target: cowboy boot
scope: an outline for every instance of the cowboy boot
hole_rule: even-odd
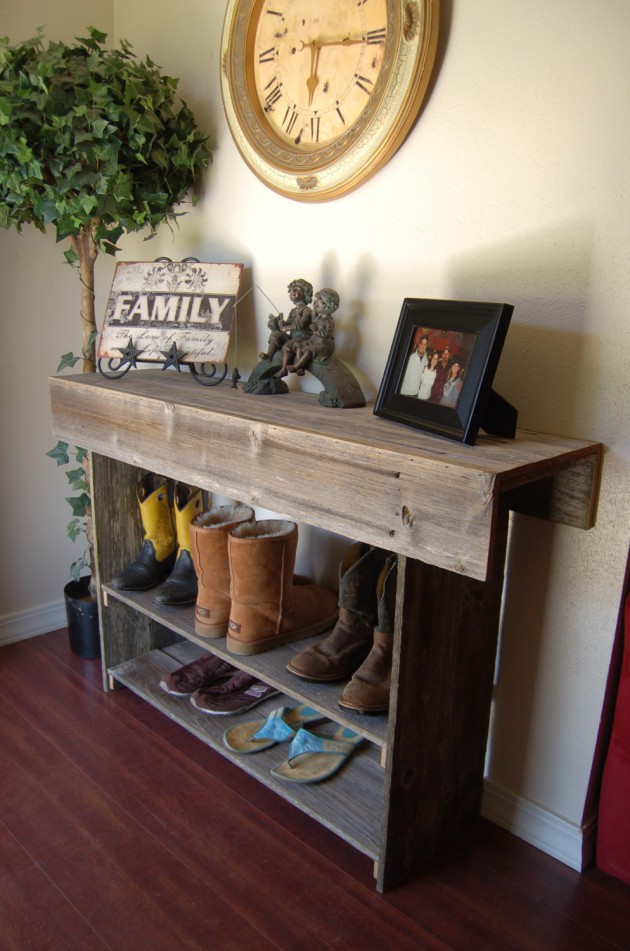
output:
[[[349,677],[368,656],[372,645],[374,625],[376,621],[376,582],[387,553],[364,543],[356,542],[346,552],[339,566],[339,619],[332,633],[318,643],[310,646],[293,658],[286,668],[302,679],[318,682],[335,681]]]
[[[140,481],[137,487],[137,495],[142,523],[145,533],[142,547],[136,560],[111,581],[111,586],[119,590],[147,590],[159,584],[171,571],[175,562],[176,552],[176,541],[171,516],[167,483],[163,477],[148,473]]]
[[[198,592],[195,611],[195,631],[200,637],[217,638],[226,635],[230,611],[230,573],[228,555],[228,537],[230,530],[244,521],[254,521],[254,511],[249,505],[235,504],[221,506],[202,513],[195,518],[190,526],[191,554],[198,581]]]
[[[175,565],[167,580],[154,597],[155,603],[171,605],[184,605],[194,603],[197,597],[197,580],[190,550],[190,525],[194,517],[203,510],[203,495],[201,489],[182,483],[176,483],[174,493],[174,518],[176,538],[178,545]]]
[[[387,559],[377,582],[378,624],[374,631],[373,645],[368,656],[345,687],[342,695],[338,702],[340,706],[364,714],[387,712],[389,705],[397,576],[397,559],[394,554]]]
[[[228,626],[227,649],[239,655],[252,655],[324,631],[334,623],[337,616],[337,598],[334,592],[320,585],[307,583],[297,584],[293,574],[298,538],[297,524],[284,520],[264,520],[256,522],[246,522],[233,529],[228,537],[228,550],[231,579],[230,591],[231,609]]]

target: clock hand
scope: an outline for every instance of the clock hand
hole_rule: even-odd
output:
[[[321,48],[313,44],[311,47],[311,69],[310,74],[306,81],[307,88],[309,95],[308,104],[310,108],[312,104],[315,90],[320,80],[317,71]]]
[[[340,46],[363,45],[366,41],[365,37],[346,37],[342,39],[326,40],[317,40],[306,43],[300,40],[300,51],[309,48],[318,50],[324,47],[335,46]]]
[[[306,43],[300,40],[300,52],[310,47],[311,53],[311,65],[309,77],[307,78],[306,83],[309,96],[308,105],[311,106],[313,101],[315,91],[320,81],[317,71],[321,51],[322,47],[360,45],[366,41],[364,37],[356,38],[346,37],[340,40],[316,40]]]

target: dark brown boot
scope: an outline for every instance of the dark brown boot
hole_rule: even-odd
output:
[[[378,627],[374,630],[373,644],[369,655],[346,686],[339,701],[339,706],[364,714],[387,712],[389,705],[391,678],[393,635],[397,574],[397,559],[392,555],[387,561],[379,577],[377,590],[378,602]]]
[[[379,572],[387,553],[364,543],[357,542],[348,549],[339,567],[339,619],[332,633],[319,643],[309,647],[294,657],[287,667],[293,674],[306,680],[321,682],[341,680],[351,675],[369,654],[373,640],[373,632],[376,619],[376,584]]]

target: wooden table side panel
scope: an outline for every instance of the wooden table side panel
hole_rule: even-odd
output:
[[[378,887],[385,891],[404,879],[419,863],[459,830],[480,808],[499,624],[507,535],[508,509],[502,506],[498,524],[493,574],[486,584],[409,558],[401,562],[389,729],[383,843],[379,867]]]
[[[96,565],[99,596],[99,612],[101,631],[101,648],[105,687],[107,687],[106,671],[110,667],[131,659],[152,649],[173,643],[178,637],[151,619],[125,605],[111,599],[105,604],[102,595],[102,583],[109,581],[136,558],[142,544],[143,534],[136,492],[139,471],[114,459],[92,452],[91,460],[93,523]]]
[[[587,455],[573,459],[562,466],[556,466],[552,472],[517,488],[507,490],[510,507],[513,511],[585,530],[594,527],[601,471],[602,457],[601,447],[599,445]]]

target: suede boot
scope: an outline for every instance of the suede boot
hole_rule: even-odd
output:
[[[171,605],[182,605],[191,604],[196,601],[198,585],[190,550],[190,523],[203,510],[203,495],[201,489],[182,483],[177,483],[174,492],[174,518],[176,539],[178,545],[175,565],[167,580],[154,597],[155,603]]]
[[[119,575],[111,581],[111,586],[119,590],[146,590],[156,586],[170,573],[174,565],[176,556],[176,539],[172,520],[166,480],[162,477],[149,473],[140,480],[137,489],[137,495],[142,523],[145,532],[143,544],[136,560]]]
[[[320,642],[307,648],[292,659],[286,668],[302,679],[318,682],[335,681],[349,677],[368,656],[373,642],[373,632],[376,621],[376,582],[387,552],[357,541],[346,551],[339,568],[339,619],[332,633]]]
[[[293,574],[298,537],[297,524],[284,520],[264,520],[256,522],[245,523],[233,529],[227,539],[231,578],[231,610],[228,628],[227,649],[237,654],[252,655],[324,631],[335,622],[337,615],[337,595],[332,591],[317,584],[296,584]]]
[[[378,615],[378,625],[374,631],[373,645],[368,656],[347,684],[339,701],[339,706],[364,714],[387,712],[389,705],[396,592],[397,578],[397,558],[393,554],[387,560],[380,574],[377,585]]]
[[[236,504],[219,506],[197,516],[190,525],[191,554],[198,581],[198,592],[195,613],[195,630],[198,635],[207,638],[218,638],[226,635],[231,606],[230,591],[230,573],[228,555],[228,535],[233,528],[242,523],[254,521],[254,511],[249,505]]]

